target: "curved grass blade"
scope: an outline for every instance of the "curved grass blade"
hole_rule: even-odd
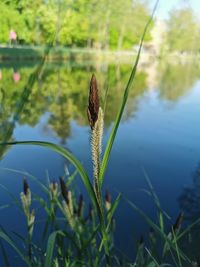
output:
[[[28,177],[39,185],[44,192],[47,193],[49,192],[48,188],[42,183],[40,182],[38,178],[25,171],[22,171],[10,168],[5,168],[1,167],[0,170],[7,171],[14,173],[20,174],[26,177]]]
[[[107,223],[107,230],[109,229],[113,216],[118,206],[121,199],[121,194],[119,194],[112,205],[111,208],[108,213],[107,218],[108,222]]]
[[[145,169],[143,168],[142,168],[145,179],[149,187],[150,191],[150,193],[159,212],[158,213],[158,218],[161,230],[165,231],[164,230],[164,216],[168,219],[170,219],[169,215],[162,209],[159,199],[155,191],[148,175]]]
[[[99,225],[97,225],[97,226],[91,234],[87,241],[85,241],[81,248],[81,254],[85,249],[86,251],[87,246],[89,246],[90,245],[92,241],[95,237],[99,229]]]
[[[131,201],[127,200],[128,204],[137,212],[138,212],[145,221],[153,228],[155,232],[159,234],[169,247],[170,249],[172,248],[177,254],[177,248],[176,246],[169,238],[154,222],[139,208],[133,203]],[[191,262],[189,258],[179,249],[179,252],[178,252],[180,256],[183,260],[189,262],[187,263],[191,264]]]
[[[19,200],[7,189],[4,185],[0,184],[0,188],[2,188],[13,201],[14,204],[17,205],[20,210],[22,210]]]
[[[8,256],[2,242],[0,240],[0,245],[1,249],[4,262],[6,267],[11,267],[10,263],[9,262]]]
[[[10,237],[5,233],[2,231],[0,231],[0,238],[1,238],[5,241],[15,250],[22,260],[26,263],[28,267],[32,267],[32,264],[31,263],[23,254],[17,247]]]
[[[119,194],[112,205],[110,210],[109,211],[107,215],[107,222],[106,229],[106,233],[109,232],[111,221],[112,223],[113,214],[114,216],[115,211],[117,208],[121,199],[121,194]],[[103,239],[100,245],[99,250],[101,251],[103,244]]]
[[[56,231],[54,232],[49,236],[47,244],[46,255],[45,260],[44,267],[51,267],[52,265],[53,252],[56,239],[57,234],[64,235],[62,231]]]
[[[75,170],[71,175],[67,177],[66,185],[69,187],[70,185],[74,180],[77,174],[77,170]]]
[[[178,247],[176,235],[172,227],[172,231],[173,239],[175,244],[177,255],[179,266],[180,267],[184,266],[182,264],[180,255]]]
[[[200,223],[200,218],[197,219],[197,220],[192,223],[183,231],[177,236],[177,241],[180,239],[186,234],[195,226],[199,223]]]
[[[65,158],[69,160],[76,168],[78,171],[85,186],[93,204],[95,207],[97,209],[100,220],[102,221],[102,215],[101,210],[98,203],[93,187],[85,170],[79,160],[70,152],[64,148],[60,146],[49,142],[41,141],[14,141],[16,142],[0,143],[0,145],[32,145],[45,147],[54,151],[61,155]]]
[[[157,0],[155,5],[151,16],[144,29],[140,43],[139,49],[137,55],[136,60],[134,65],[130,76],[126,87],[124,93],[123,99],[119,110],[116,118],[114,122],[114,126],[113,127],[108,141],[106,147],[103,157],[100,171],[99,180],[101,186],[102,184],[104,179],[104,175],[106,170],[109,158],[111,151],[115,138],[117,132],[123,113],[128,97],[130,89],[134,81],[138,64],[140,57],[141,51],[146,33],[153,19],[154,14],[156,10],[159,0]]]

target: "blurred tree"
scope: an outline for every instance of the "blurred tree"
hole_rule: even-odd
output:
[[[159,72],[158,70],[159,89],[160,97],[167,100],[176,102],[177,101],[183,96],[187,94],[193,87],[195,83],[200,75],[200,70],[198,61],[190,61],[180,64],[175,64],[172,62],[167,62],[167,60],[163,61],[162,60],[158,66]]]
[[[87,46],[94,48],[118,49],[131,48],[139,42],[144,26],[149,17],[149,11],[145,2],[141,0],[120,0],[116,1],[112,0],[100,0],[102,1],[93,0],[89,1],[85,0],[37,0],[33,1],[27,0],[1,0],[0,5],[1,14],[0,21],[1,25],[0,32],[0,43],[8,43],[10,30],[13,29],[17,34],[19,44],[47,44],[51,42],[54,37],[57,45],[84,47]],[[150,40],[150,33],[146,36],[146,40]]]
[[[169,51],[182,51],[180,52],[196,51],[200,49],[200,28],[199,23],[195,17],[191,9],[187,8],[188,9],[184,8],[186,9],[173,10],[170,15],[170,17],[168,21],[168,30],[166,38],[167,43]]]
[[[129,49],[133,47],[133,45],[138,44],[141,38],[145,25],[149,18],[149,11],[146,5],[140,1],[136,0],[130,0],[122,1],[124,0],[119,0],[113,5],[112,15],[110,23],[110,45],[112,49],[117,48],[119,51],[123,48]],[[148,31],[145,37],[145,41],[151,40],[151,36],[150,32],[153,26],[153,22],[152,25]]]

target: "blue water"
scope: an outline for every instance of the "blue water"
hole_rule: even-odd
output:
[[[160,200],[162,207],[171,217],[168,225],[173,224],[180,210],[184,210],[184,204],[180,200],[180,196],[184,197],[185,188],[192,188],[194,173],[200,161],[200,125],[199,120],[200,116],[200,87],[199,72],[192,81],[187,83],[185,88],[185,77],[179,77],[165,89],[165,93],[163,96],[162,85],[163,79],[155,80],[154,85],[150,87],[147,81],[142,90],[136,95],[132,94],[117,134],[106,173],[104,187],[104,192],[107,188],[111,192],[113,200],[120,191],[123,197],[116,215],[116,242],[123,251],[130,255],[134,250],[134,240],[139,239],[141,235],[147,236],[149,228],[139,216],[128,205],[126,199],[133,201],[152,218],[156,218],[156,209],[153,200],[146,192],[149,188],[144,176],[145,170]],[[90,175],[92,175],[92,168],[89,139],[90,129],[86,119],[80,117],[86,117],[87,97],[89,78],[92,72],[84,69],[74,68],[70,72],[74,78],[72,86],[67,76],[70,70],[63,70],[60,80],[54,84],[58,87],[50,86],[52,79],[57,77],[57,69],[47,71],[46,76],[40,87],[36,86],[32,94],[39,94],[35,101],[30,99],[21,112],[20,117],[15,123],[12,135],[12,140],[42,140],[61,144],[69,149],[82,163]],[[64,173],[64,169],[67,164],[70,174],[73,170],[71,165],[58,155],[47,149],[30,146],[17,146],[9,149],[2,158],[0,164],[0,184],[4,186],[19,200],[19,195],[22,190],[22,180],[25,175],[13,172],[4,168],[27,172],[36,177],[43,182],[47,182],[47,173],[51,180],[55,180]],[[109,67],[96,70],[97,79],[101,76],[100,84],[104,90],[107,85],[113,86],[106,111],[107,113],[112,112],[105,127],[104,142],[104,149],[112,127],[114,118],[119,106],[122,94],[131,66],[126,64],[126,72],[121,71],[121,82],[114,83],[113,72],[109,71]],[[1,224],[9,231],[24,231],[24,218],[14,206],[1,210]],[[67,114],[60,124],[62,129],[67,126],[70,130],[64,135],[55,131],[56,125],[52,128],[49,121],[55,114],[60,107],[66,110],[65,100],[69,108],[71,101],[76,104],[76,99],[80,100],[71,113]],[[14,200],[1,188],[0,203],[4,205]],[[23,90],[24,84],[16,84],[10,77],[10,86],[5,90]],[[84,193],[85,198],[88,203],[84,187],[78,176],[76,182],[79,191]],[[40,190],[36,183],[27,177],[32,190],[40,194]],[[13,69],[6,69],[2,68],[2,73],[9,76]],[[60,105],[56,97],[63,92],[64,96]],[[32,124],[30,118],[37,115],[37,119]],[[173,88],[180,91],[173,97]],[[2,77],[0,84],[3,88],[5,82]],[[81,89],[86,97],[81,100]],[[119,100],[116,105],[115,98],[115,92]],[[40,99],[40,91],[46,96]],[[30,111],[27,119],[21,119]],[[170,63],[167,68],[175,68]],[[42,108],[34,108],[41,103]],[[15,112],[11,104],[11,108],[9,112]],[[74,84],[81,88],[77,91]],[[168,91],[172,92],[167,98]],[[12,120],[8,115],[7,121]],[[45,86],[46,81],[50,82]],[[12,98],[11,103],[15,102]]]

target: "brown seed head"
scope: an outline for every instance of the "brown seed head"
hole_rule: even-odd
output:
[[[111,195],[109,191],[106,191],[105,198],[106,202],[110,203],[111,205]]]
[[[93,73],[90,83],[89,101],[87,112],[88,118],[91,128],[92,130],[98,118],[99,106],[99,99],[98,92],[97,81],[95,76]]]
[[[52,183],[52,188],[55,192],[57,185],[55,181],[54,180]]]
[[[184,215],[184,213],[182,212],[180,212],[177,218],[175,223],[172,227],[174,231],[176,231],[180,228],[183,221]]]
[[[68,191],[64,181],[63,178],[60,177],[59,179],[60,181],[61,192],[63,197],[67,204],[68,205],[69,204]]]
[[[27,196],[29,188],[29,186],[27,181],[24,177],[23,184],[23,190],[25,195]]]

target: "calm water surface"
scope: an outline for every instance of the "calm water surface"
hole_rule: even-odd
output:
[[[144,191],[149,189],[144,176],[144,169],[149,177],[164,209],[172,218],[169,224],[173,223],[180,210],[184,210],[187,215],[194,219],[200,212],[200,84],[200,66],[192,60],[182,63],[175,61],[173,62],[162,61],[140,66],[135,83],[131,91],[127,106],[115,142],[106,174],[104,187],[112,193],[113,199],[119,191],[125,197],[133,201],[150,216],[155,219],[155,206],[152,200]],[[104,145],[108,138],[117,111],[121,102],[122,94],[131,70],[131,64],[109,63],[63,62],[59,64],[47,64],[31,91],[26,88],[29,77],[36,67],[32,65],[11,63],[0,65],[0,132],[1,140],[41,140],[48,141],[63,145],[78,157],[90,174],[92,174],[92,167],[90,155],[89,135],[90,131],[88,124],[86,113],[89,81],[92,73],[97,75],[102,101],[108,88],[105,118],[105,128]],[[22,146],[1,149],[0,176],[0,184],[6,188],[19,199],[24,175],[12,172],[5,168],[28,172],[46,183],[48,175],[52,181],[64,174],[67,165],[69,172],[73,172],[72,166],[62,158],[53,152],[43,148]],[[147,235],[148,228],[143,221],[128,205],[123,199],[116,215],[117,230],[116,240],[120,248],[130,255],[134,250],[134,240],[139,239],[141,234]],[[1,210],[1,224],[9,230],[22,231],[24,224],[24,218],[15,207]],[[2,187],[0,195],[0,201],[1,205],[12,203],[12,199]],[[77,190],[84,193],[84,188],[78,176],[76,180]],[[37,185],[29,180],[33,192],[41,193]]]

